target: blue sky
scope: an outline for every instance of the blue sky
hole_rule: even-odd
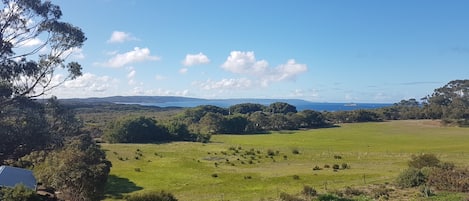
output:
[[[51,0],[63,10],[62,20],[82,28],[88,39],[81,49],[77,49],[71,59],[78,61],[83,67],[84,75],[50,92],[60,98],[81,97],[99,97],[119,95],[157,95],[205,98],[295,98],[318,102],[371,102],[391,103],[410,98],[422,98],[453,79],[469,79],[469,1],[444,1],[404,0],[380,1],[370,0],[336,1],[296,0],[292,1],[274,0],[270,1],[254,0],[224,1],[220,0],[85,0],[79,1]]]

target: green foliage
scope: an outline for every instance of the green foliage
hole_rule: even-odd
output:
[[[34,168],[35,174],[39,181],[41,181],[44,185],[52,187],[62,192],[68,199],[75,200],[99,200],[104,193],[104,189],[112,163],[105,159],[105,154],[94,142],[90,136],[86,135],[81,135],[76,137],[75,137],[63,147],[63,149],[55,151],[49,154],[44,162],[38,165]]]
[[[412,154],[411,159],[408,163],[409,167],[420,169],[424,167],[438,167],[440,164],[440,160],[433,154],[423,154],[419,155],[413,155]]]
[[[126,201],[178,201],[173,194],[163,191],[159,191],[161,192],[150,192],[138,194],[134,194],[127,197],[126,196]]]
[[[420,169],[413,168],[410,168],[406,169],[402,172],[399,175],[396,180],[396,184],[400,187],[407,188],[419,186],[423,184],[427,181],[427,179]]]
[[[276,102],[269,105],[267,109],[266,107],[267,112],[274,113],[286,114],[291,113],[297,113],[297,111],[296,107],[287,103],[283,102]]]
[[[3,0],[0,16],[0,37],[0,62],[2,69],[0,72],[0,108],[11,104],[17,99],[38,97],[57,86],[51,79],[55,79],[54,72],[58,69],[64,68],[68,71],[68,75],[64,76],[64,81],[68,79],[74,79],[81,74],[81,66],[75,62],[71,62],[67,64],[63,58],[74,48],[80,48],[86,39],[83,32],[79,28],[67,23],[60,21],[62,13],[59,6],[55,5],[48,1],[36,0]],[[35,39],[38,36],[44,36],[42,43],[34,48],[18,53],[14,51],[23,46],[24,41]],[[12,5],[17,6],[16,10],[8,7]],[[30,58],[38,58],[38,61],[33,60]],[[62,83],[60,79],[57,83]]]
[[[158,125],[154,119],[141,116],[141,117],[122,120],[113,122],[110,126],[104,137],[108,141],[112,143],[142,143],[165,142],[171,140],[171,136],[166,127]]]
[[[229,108],[229,112],[233,114],[249,114],[266,110],[267,107],[261,104],[249,103],[241,103],[243,104],[238,104],[230,106]]]
[[[5,201],[38,201],[43,199],[39,196],[39,194],[38,196],[34,190],[30,189],[25,186],[20,184],[12,188],[0,188],[0,200]]]

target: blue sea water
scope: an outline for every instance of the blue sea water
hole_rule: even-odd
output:
[[[393,105],[389,103],[352,103],[354,104],[346,103],[319,103],[313,102],[301,101],[299,102],[287,102],[290,104],[296,106],[297,110],[301,111],[303,110],[328,111],[332,112],[335,111],[347,111],[363,109],[375,109]],[[168,107],[195,107],[201,105],[212,105],[225,108],[229,107],[232,105],[239,104],[242,102],[234,101],[229,101],[211,100],[209,101],[206,100],[202,101],[185,101],[173,102],[151,103],[137,103],[137,104],[149,106]],[[257,102],[260,104],[267,105],[271,104],[268,102]]]

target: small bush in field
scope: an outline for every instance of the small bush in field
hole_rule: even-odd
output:
[[[313,187],[306,185],[303,188],[302,194],[303,194],[307,196],[316,196],[317,194],[317,192]]]
[[[427,179],[420,169],[413,168],[409,168],[400,173],[396,181],[397,185],[400,187],[407,188],[419,186],[425,183]]]
[[[330,168],[330,165],[326,164],[325,163],[324,168]]]
[[[292,154],[300,154],[300,151],[296,148],[295,147],[292,151]]]
[[[320,168],[320,167],[316,165],[317,166],[313,167],[313,171],[322,170],[322,168]]]
[[[210,175],[214,178],[217,178],[218,176],[218,174],[214,173]]]
[[[335,164],[331,167],[335,170],[341,169],[339,168],[341,167],[337,164]]]
[[[299,180],[301,178],[297,175],[293,175],[292,178],[295,180]]]

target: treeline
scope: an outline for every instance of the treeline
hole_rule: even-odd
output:
[[[242,134],[263,133],[273,130],[292,130],[304,128],[316,128],[325,127],[330,125],[323,116],[321,112],[306,110],[298,112],[295,106],[281,102],[277,102],[266,106],[260,104],[246,103],[234,105],[228,108],[224,108],[210,105],[204,105],[193,108],[189,108],[165,122],[160,123],[152,118],[146,117],[129,118],[117,120],[108,124],[107,129],[104,136],[104,140],[113,143],[143,143],[156,142],[179,141],[191,141],[208,142],[212,134]]]
[[[339,111],[333,112],[308,110],[298,111],[295,106],[282,102],[273,103],[267,106],[262,104],[248,103],[239,104],[224,108],[211,105],[204,105],[187,109],[171,118],[158,123],[154,118],[146,117],[131,118],[114,121],[108,124],[106,133],[103,138],[107,141],[117,143],[141,143],[175,141],[191,141],[208,142],[212,134],[241,134],[264,133],[275,130],[294,130],[330,127],[335,124],[341,123],[372,122],[388,120],[427,119],[442,119],[444,123],[455,124],[461,126],[469,126],[469,80],[454,80],[442,87],[434,90],[433,94],[422,98],[420,102],[415,99],[403,100],[388,107],[368,110]]]

